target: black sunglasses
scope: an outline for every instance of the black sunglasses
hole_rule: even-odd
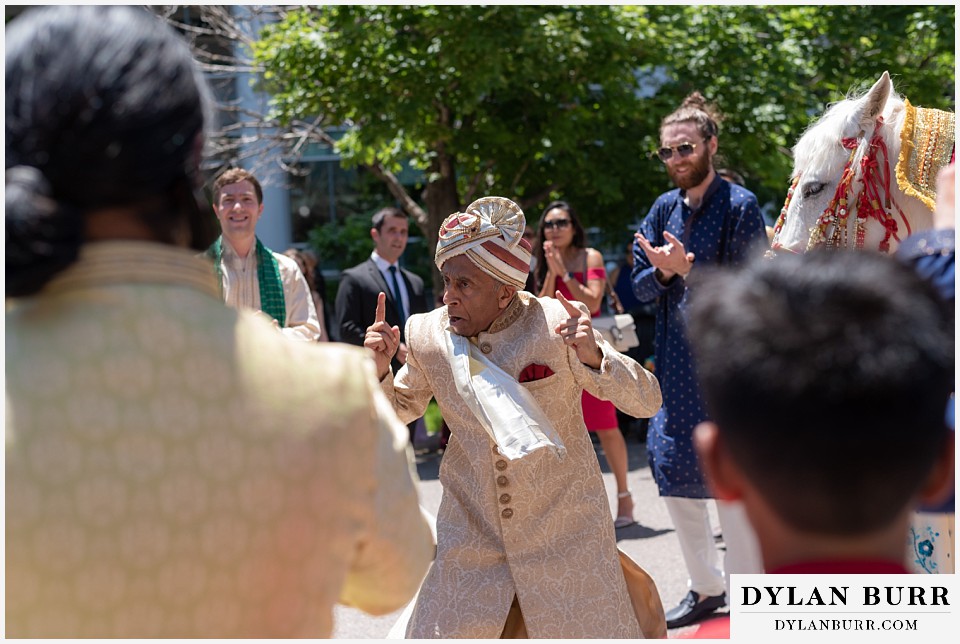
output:
[[[685,158],[691,155],[695,151],[697,144],[688,142],[684,142],[674,146],[664,146],[659,148],[656,153],[660,160],[665,162],[673,157],[674,150],[679,154],[680,158]]]
[[[555,229],[563,229],[568,227],[572,224],[570,219],[559,219],[557,220],[549,221],[545,221],[543,225],[544,230]]]

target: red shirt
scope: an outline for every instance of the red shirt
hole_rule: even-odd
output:
[[[767,574],[911,574],[901,563],[885,560],[820,560],[790,564],[766,571]]]
[[[606,273],[605,268],[588,268],[586,277],[585,279],[582,272],[571,272],[572,277],[582,284],[586,284],[587,281],[593,279],[606,279]],[[567,299],[573,301],[577,299],[563,281],[562,276],[557,276],[555,283],[555,290],[559,290]],[[591,316],[595,316],[599,314],[601,309],[599,308],[595,311],[591,311]]]

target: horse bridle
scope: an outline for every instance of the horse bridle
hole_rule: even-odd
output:
[[[891,168],[886,144],[880,132],[884,118],[879,117],[872,137],[860,161],[859,181],[862,185],[860,192],[851,196],[856,175],[853,162],[863,142],[864,131],[857,137],[842,138],[841,145],[851,151],[833,198],[819,217],[809,237],[806,250],[820,247],[835,248],[849,248],[848,230],[849,218],[852,210],[847,207],[856,198],[856,223],[854,247],[859,250],[864,248],[865,225],[868,218],[876,219],[885,229],[885,234],[877,249],[885,253],[889,252],[891,238],[900,243],[899,224],[891,212],[894,208],[903,222],[908,236],[911,232],[909,223],[901,208],[891,196],[890,187]],[[793,180],[774,229],[774,240],[778,237],[784,223],[787,211],[802,174],[798,172]],[[774,244],[771,250],[797,252]],[[828,236],[827,231],[832,224],[833,230]],[[884,200],[881,208],[881,192]],[[883,155],[883,164],[878,158]]]

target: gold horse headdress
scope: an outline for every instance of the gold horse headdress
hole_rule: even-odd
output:
[[[916,197],[932,211],[935,206],[935,179],[940,169],[950,163],[953,154],[955,142],[955,114],[939,110],[915,107],[905,98],[905,107],[906,113],[901,134],[901,149],[896,170],[898,186],[906,195]]]

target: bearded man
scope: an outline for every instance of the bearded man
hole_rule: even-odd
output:
[[[635,236],[634,266],[631,272],[633,291],[641,303],[656,302],[655,369],[663,388],[664,406],[651,422],[647,442],[649,460],[656,484],[673,521],[689,575],[687,596],[666,615],[668,628],[677,628],[700,620],[725,604],[730,572],[762,573],[762,565],[755,536],[739,503],[718,502],[717,509],[726,548],[725,562],[721,567],[707,508],[708,493],[692,442],[693,429],[707,418],[685,332],[685,311],[697,269],[703,266],[728,266],[740,263],[754,245],[767,238],[755,195],[744,188],[723,180],[715,171],[712,163],[718,149],[719,116],[697,91],[661,122],[659,155],[677,188],[659,196]]]
[[[439,474],[444,491],[437,519],[437,555],[420,591],[407,628],[407,638],[487,638],[509,635],[536,638],[634,638],[667,634],[656,588],[643,606],[625,580],[597,459],[583,420],[579,397],[584,389],[637,417],[649,417],[661,406],[658,380],[633,360],[615,350],[593,329],[587,308],[562,298],[537,298],[524,290],[532,249],[523,236],[525,218],[516,203],[501,197],[484,197],[446,219],[441,227],[435,259],[444,281],[443,308],[409,318],[406,324],[407,362],[394,377],[389,364],[400,343],[399,329],[384,322],[384,293],[380,294],[376,321],[367,331],[364,345],[373,350],[383,389],[403,422],[421,416],[433,396],[452,432]]]

